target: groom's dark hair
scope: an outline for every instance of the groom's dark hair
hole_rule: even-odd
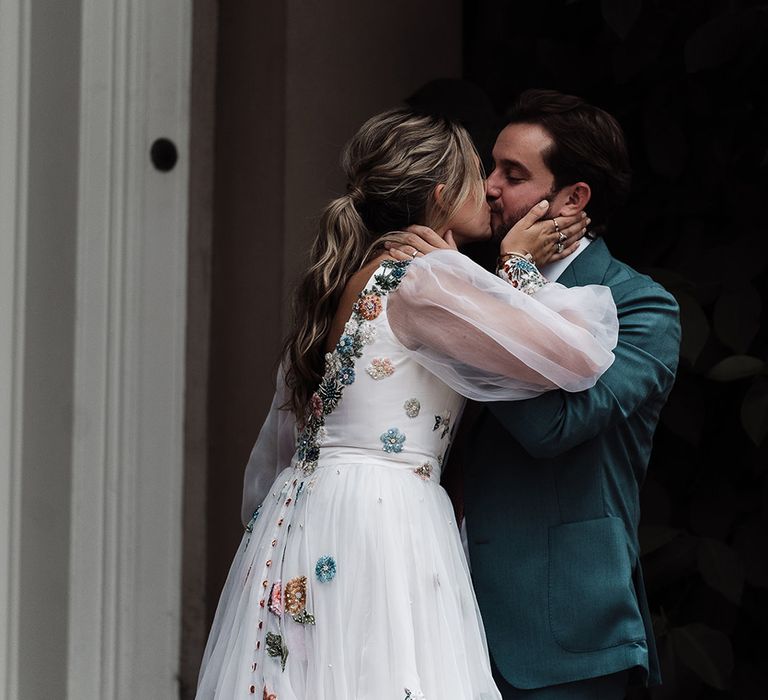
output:
[[[627,149],[623,132],[615,118],[603,110],[587,103],[581,98],[551,90],[531,89],[522,93],[507,114],[507,124],[524,123],[538,125],[547,131],[553,140],[553,146],[542,154],[544,162],[553,174],[556,190],[582,180],[590,185],[592,195],[588,205],[588,211],[593,223],[592,235],[603,234],[608,217],[625,202],[630,191],[631,171]]]

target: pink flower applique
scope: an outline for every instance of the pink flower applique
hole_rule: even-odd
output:
[[[390,359],[386,358],[374,358],[366,369],[366,372],[375,380],[379,380],[390,376],[394,373],[395,368]]]

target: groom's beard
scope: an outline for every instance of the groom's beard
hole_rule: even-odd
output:
[[[549,192],[540,196],[530,203],[522,206],[513,210],[499,221],[493,222],[494,217],[492,216],[493,228],[492,229],[492,241],[498,243],[504,238],[512,227],[517,223],[539,202],[546,198],[551,203],[559,190],[553,187]],[[493,203],[489,202],[491,209],[493,215],[494,211],[494,207]],[[548,214],[544,214],[541,218],[547,218]]]

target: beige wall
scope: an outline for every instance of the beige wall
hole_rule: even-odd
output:
[[[284,262],[283,301],[299,271],[301,256],[307,249],[312,237],[312,222],[329,199],[344,193],[345,185],[338,163],[341,148],[365,119],[401,102],[425,82],[435,78],[461,76],[462,46],[461,2],[454,0],[363,2],[340,0],[307,2],[287,2],[285,149]]]
[[[338,162],[341,147],[367,117],[397,104],[429,79],[461,76],[461,2],[457,0],[410,2],[362,3],[349,0],[288,0],[282,3],[243,3],[236,0],[219,1],[213,200],[210,351],[207,406],[208,474],[205,499],[200,491],[202,484],[187,493],[187,501],[201,506],[187,509],[187,522],[197,517],[197,526],[184,532],[200,533],[199,520],[207,519],[206,594],[209,620],[242,529],[239,520],[242,471],[271,398],[279,350],[286,325],[289,292],[300,271],[312,236],[312,222],[328,200],[345,190]],[[185,607],[188,658],[200,655],[194,641],[200,636],[192,629],[201,622],[188,601]],[[194,575],[194,546],[187,546],[186,581]],[[184,685],[193,683],[189,663]],[[205,80],[204,72],[197,71],[195,80]],[[198,455],[202,448],[188,445]]]

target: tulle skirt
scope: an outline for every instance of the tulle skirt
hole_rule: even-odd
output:
[[[204,656],[197,693],[198,700],[229,700],[257,697],[274,700],[501,700],[491,675],[484,633],[449,497],[432,476],[401,464],[378,463],[323,464],[308,476],[293,468],[283,471],[246,531],[235,557],[220,600]]]

